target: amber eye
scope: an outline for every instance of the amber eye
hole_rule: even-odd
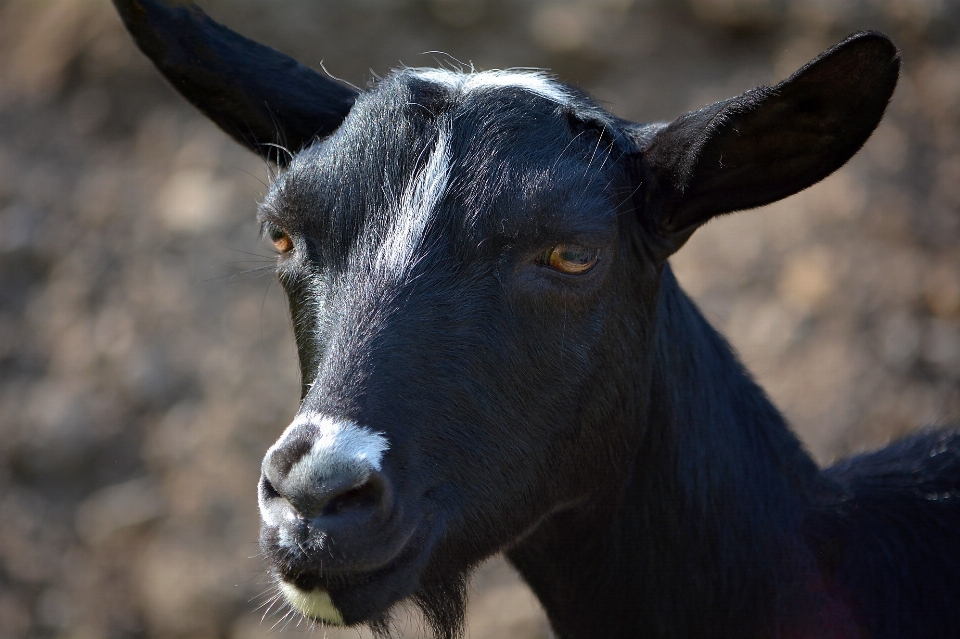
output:
[[[265,227],[265,234],[270,240],[278,251],[282,254],[287,253],[293,249],[293,242],[289,235],[279,227],[268,222]]]
[[[566,274],[583,274],[595,266],[599,258],[599,249],[570,244],[558,244],[551,249],[543,253],[538,261],[542,264]]]

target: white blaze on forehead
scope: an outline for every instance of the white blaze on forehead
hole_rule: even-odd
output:
[[[338,420],[312,412],[306,412],[298,415],[279,439],[267,453],[268,458],[274,450],[284,445],[289,437],[300,436],[297,431],[308,427],[307,435],[314,438],[310,450],[291,467],[286,480],[303,485],[323,480],[324,478],[354,475],[358,484],[366,480],[372,470],[379,471],[381,467],[382,457],[389,447],[387,439],[381,434],[346,420]],[[269,478],[273,481],[279,478]]]
[[[280,590],[287,602],[295,609],[306,617],[316,620],[338,625],[344,625],[342,616],[333,603],[328,592],[322,589],[317,589],[310,591],[305,591],[291,584],[281,581],[279,585]]]
[[[393,220],[375,258],[375,270],[390,273],[401,279],[409,273],[418,256],[430,220],[446,193],[450,179],[451,163],[450,141],[452,125],[447,121],[441,121],[435,143],[425,164],[408,181],[398,202],[393,202]],[[519,88],[561,104],[567,103],[571,97],[565,89],[542,72],[522,70],[499,70],[466,73],[441,69],[410,69],[412,73],[419,79],[446,87],[449,91],[463,95],[498,88]]]
[[[520,88],[555,102],[562,104],[569,102],[571,96],[561,85],[542,72],[531,70],[509,69],[467,73],[442,69],[423,68],[410,70],[420,79],[447,87],[451,91],[466,95],[470,93],[499,88]]]
[[[412,265],[416,256],[416,251],[420,247],[430,218],[446,192],[451,164],[449,145],[450,131],[448,125],[440,125],[435,144],[425,165],[410,180],[405,187],[401,200],[396,205],[398,210],[394,211],[394,220],[376,258],[376,266],[399,275],[405,274]]]

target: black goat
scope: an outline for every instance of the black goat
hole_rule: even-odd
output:
[[[263,522],[261,544],[281,593],[304,616],[337,624],[367,623],[386,633],[390,607],[407,598],[419,603],[439,637],[461,632],[465,577],[482,559],[502,550],[538,595],[558,637],[929,639],[960,636],[960,435],[929,431],[820,471],[777,411],[677,284],[666,261],[699,226],[718,214],[766,204],[808,187],[846,163],[876,128],[897,82],[900,55],[881,33],[858,33],[827,51],[779,85],[755,89],[664,124],[638,125],[612,117],[580,92],[535,73],[402,69],[358,94],[216,24],[193,5],[155,0],[114,0],[134,38],[176,88],[238,141],[285,166],[260,209],[264,230],[279,251],[278,274],[289,296],[302,374],[302,403],[297,417],[264,459],[259,498]]]

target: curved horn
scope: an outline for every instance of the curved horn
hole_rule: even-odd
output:
[[[264,157],[283,163],[288,159],[279,153],[276,144],[297,152],[315,139],[335,130],[350,110],[357,94],[354,90],[326,78],[276,50],[243,37],[211,19],[195,3],[175,0],[113,0],[124,23],[139,47],[179,92],[234,139]]]

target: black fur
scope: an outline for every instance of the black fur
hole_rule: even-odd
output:
[[[275,182],[260,212],[265,226],[293,242],[277,266],[290,301],[302,373],[302,410],[383,432],[391,446],[367,483],[347,489],[261,481],[261,507],[288,515],[285,523],[263,525],[261,544],[275,577],[306,591],[326,589],[346,624],[368,622],[380,634],[388,633],[390,608],[408,599],[420,606],[437,637],[462,635],[466,576],[490,554],[503,550],[540,598],[559,638],[597,637],[841,639],[943,638],[960,636],[960,438],[952,430],[915,434],[880,451],[819,470],[777,411],[675,281],[666,259],[710,217],[786,197],[831,173],[859,149],[880,120],[897,80],[900,55],[884,35],[860,32],[835,46],[775,88],[762,87],[664,124],[638,125],[616,119],[570,87],[559,100],[516,85],[469,91],[449,89],[415,70],[400,70],[361,94],[340,124],[326,115],[299,130],[331,133],[298,153]],[[411,233],[400,249],[392,243],[396,227],[424,212],[400,206],[411,183],[431,165],[444,186],[421,233]],[[542,258],[561,244],[598,252],[597,264],[582,274],[563,273]],[[311,445],[300,437],[280,446],[266,458],[264,469],[284,476]],[[295,510],[293,491],[314,491],[310,513]],[[404,269],[384,267],[392,255],[407,253]],[[202,88],[188,98],[214,111]],[[248,92],[243,81],[231,99],[242,105]],[[245,108],[223,115],[235,125]],[[430,164],[444,147],[450,161]],[[269,80],[284,93],[282,75]],[[229,89],[230,77],[212,83]],[[139,3],[123,2],[129,15]]]
[[[355,90],[330,80],[273,49],[243,37],[213,21],[192,3],[172,3],[161,0],[114,0],[115,6],[138,45],[179,92],[229,135],[255,152],[282,165],[288,161],[289,151],[295,152],[335,129],[349,111],[356,96]]]

